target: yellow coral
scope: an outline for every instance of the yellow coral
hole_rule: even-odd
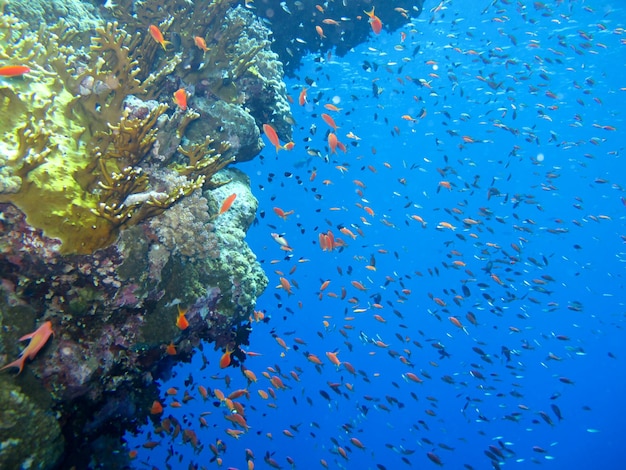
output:
[[[99,30],[91,49],[91,58],[87,64],[80,64],[75,51],[69,47],[56,43],[65,32],[42,37],[26,32],[15,19],[2,17],[6,27],[1,35],[10,45],[8,49],[0,44],[0,58],[6,56],[8,51],[24,58],[34,71],[25,76],[0,84],[0,113],[8,117],[0,122],[2,160],[9,173],[0,176],[13,184],[1,184],[0,202],[11,202],[23,211],[31,225],[44,230],[46,235],[62,240],[61,251],[67,253],[90,253],[115,241],[120,229],[135,224],[161,213],[184,197],[201,188],[217,169],[227,163],[207,162],[188,173],[192,179],[165,192],[150,191],[147,178],[139,165],[151,149],[156,137],[157,119],[167,110],[167,105],[156,106],[145,118],[130,117],[124,110],[124,99],[132,93],[141,94],[155,78],[152,74],[144,82],[138,79],[139,70],[129,47],[130,37],[114,23]],[[24,51],[35,44],[49,44],[35,60]],[[74,96],[69,90],[79,90],[86,82],[92,87]]]

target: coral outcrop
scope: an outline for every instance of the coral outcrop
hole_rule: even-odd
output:
[[[44,230],[48,236],[61,239],[61,251],[86,254],[114,243],[121,230],[159,214],[201,187],[209,187],[212,174],[231,162],[250,160],[262,149],[259,129],[263,123],[271,121],[286,140],[290,139],[290,117],[285,88],[280,79],[282,71],[269,47],[268,33],[248,11],[238,8],[223,13],[232,2],[220,1],[190,13],[191,4],[180,3],[181,15],[172,18],[163,28],[169,34],[188,28],[212,32],[210,49],[205,52],[188,43],[178,52],[161,51],[159,44],[145,32],[129,33],[117,23],[108,23],[98,28],[88,48],[72,44],[78,33],[63,24],[37,34],[29,32],[25,24],[8,15],[2,15],[0,59],[30,64],[31,73],[0,85],[1,110],[13,114],[0,129],[7,138],[3,144],[3,164],[0,201],[11,202],[25,212],[31,224]],[[218,157],[203,160],[201,166],[187,165],[176,185],[161,189],[166,185],[147,170],[146,162],[160,133],[170,137],[160,141],[177,140],[184,144],[179,151],[155,156],[166,164],[179,165],[195,145],[195,160],[200,160],[199,150]],[[192,109],[178,110],[172,115],[166,114],[173,90],[181,88],[189,90]],[[137,28],[153,18],[149,6],[156,2],[147,2],[138,7],[144,15],[123,17]],[[156,98],[155,104],[135,113],[130,103],[138,99]],[[46,200],[52,210],[40,211],[41,200]],[[203,53],[202,62],[193,62],[199,51]],[[178,124],[174,130],[170,120]]]
[[[75,51],[68,46],[62,46],[57,36],[44,38],[26,32],[25,27],[10,16],[2,16],[5,44],[18,44],[19,49],[6,48],[0,51],[0,58],[32,64],[31,74],[0,85],[1,111],[13,118],[4,120],[0,130],[5,136],[2,150],[5,172],[0,201],[13,203],[26,213],[30,224],[43,229],[49,237],[60,238],[62,252],[89,253],[113,243],[124,226],[133,225],[162,212],[204,184],[205,175],[181,183],[167,192],[149,191],[149,179],[140,165],[152,148],[158,128],[157,121],[167,108],[165,104],[156,106],[144,116],[133,116],[125,106],[125,100],[133,93],[142,93],[147,85],[136,80],[137,68],[126,47],[127,35],[112,25],[99,29],[91,49],[90,66],[80,64]],[[37,57],[28,57],[29,45],[47,43],[47,48],[38,47]],[[71,36],[71,31],[63,30],[61,34]],[[42,211],[42,200],[47,207]]]
[[[93,15],[94,26],[71,27],[71,21],[39,29],[9,14],[0,15],[0,62],[25,65],[31,70],[22,76],[0,78],[0,255],[0,365],[14,359],[22,351],[17,339],[49,319],[56,334],[18,376],[6,370],[0,373],[0,392],[19,404],[0,413],[0,441],[12,446],[10,454],[0,453],[11,465],[29,467],[23,436],[11,423],[19,422],[22,430],[41,426],[27,447],[42,464],[37,468],[88,468],[94,458],[114,469],[124,466],[122,453],[110,453],[111,445],[126,429],[145,419],[158,392],[154,381],[179,360],[186,360],[204,340],[233,350],[233,366],[246,359],[237,346],[247,344],[250,317],[257,298],[267,285],[267,278],[243,239],[258,207],[245,174],[226,166],[253,158],[263,146],[259,131],[263,123],[272,122],[286,141],[291,137],[291,119],[280,64],[269,47],[269,31],[249,12],[225,0],[194,5],[181,0],[166,3],[171,15],[163,21],[163,0],[121,1],[118,9],[109,3],[107,15],[116,14],[116,23]],[[148,25],[158,25],[169,44],[164,48],[147,33]],[[187,308],[188,329],[182,330],[176,326],[178,307]],[[173,102],[173,92],[183,88],[189,105]],[[220,214],[222,202],[234,193],[237,197],[229,209]],[[195,35],[206,39],[206,52],[194,45]],[[43,13],[35,11],[28,18],[36,24]],[[168,354],[167,345],[176,347],[176,356]],[[22,11],[27,6],[15,4],[11,11]]]
[[[267,285],[267,278],[244,240],[245,232],[253,220],[257,205],[244,174],[235,170],[223,170],[216,175],[220,188],[196,193],[152,220],[123,231],[119,242],[92,255],[61,255],[56,248],[58,244],[27,224],[23,215],[12,205],[0,204],[3,235],[0,239],[2,286],[0,290],[3,331],[0,335],[0,357],[4,363],[20,354],[16,339],[33,329],[33,324],[45,318],[53,322],[56,336],[17,379],[7,372],[0,373],[0,385],[26,394],[37,403],[46,403],[64,417],[63,437],[68,444],[95,439],[100,431],[95,419],[102,425],[114,416],[121,433],[123,424],[130,425],[145,417],[157,389],[152,381],[174,360],[165,352],[167,344],[174,344],[177,350],[176,361],[188,358],[201,341],[214,342],[217,348],[246,344],[249,331],[247,322],[257,298]],[[188,309],[187,318],[191,326],[183,332],[176,327],[177,303]],[[234,192],[237,200],[227,212],[217,215],[223,199]],[[11,439],[12,429],[0,429],[0,440]],[[28,414],[20,418],[23,425],[34,424]],[[71,455],[79,461],[85,456]]]

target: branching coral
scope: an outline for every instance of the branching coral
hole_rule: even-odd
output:
[[[202,78],[209,79],[212,93],[221,99],[232,101],[237,97],[238,91],[235,84],[255,63],[255,58],[259,51],[270,46],[268,41],[257,42],[240,51],[235,49],[248,25],[243,16],[230,14],[229,11],[235,0],[218,0],[199,4],[181,0],[168,1],[162,0],[147,0],[143,2],[135,2],[131,0],[122,0],[112,13],[131,30],[146,31],[150,25],[156,25],[166,37],[175,36],[181,43],[180,52],[160,53],[161,47],[149,35],[143,34],[143,40],[136,42],[137,50],[135,56],[139,62],[140,76],[148,77],[147,72],[154,63],[158,64],[157,70],[167,67],[169,73],[174,72],[187,82],[196,83]],[[204,38],[208,46],[208,51],[200,51],[195,44],[195,37]],[[150,91],[155,92],[160,87],[152,87]],[[165,10],[172,16],[164,17]],[[157,77],[151,79],[156,83]]]
[[[205,142],[201,144],[194,144],[187,148],[179,147],[178,152],[189,159],[189,163],[178,168],[178,172],[183,175],[198,174],[205,176],[206,178],[204,189],[215,189],[223,185],[228,183],[228,181],[215,182],[211,177],[223,168],[234,161],[234,156],[227,158],[223,158],[222,155],[229,147],[229,143],[223,142],[217,151],[213,146],[214,141],[207,136]]]
[[[0,45],[0,58],[12,53],[24,57],[26,62],[33,58],[26,53],[28,47],[37,44],[47,44],[46,49],[41,49],[33,73],[0,87],[0,109],[13,117],[4,121],[1,129],[6,137],[2,145],[6,170],[2,172],[0,202],[12,202],[27,214],[29,223],[44,230],[48,236],[61,239],[63,252],[90,253],[115,241],[119,230],[160,214],[184,197],[203,187],[213,174],[230,161],[216,158],[200,158],[187,173],[190,179],[165,191],[151,189],[151,182],[141,164],[153,146],[161,117],[168,107],[164,104],[155,106],[146,116],[131,116],[125,108],[125,101],[131,94],[145,94],[158,75],[151,74],[143,81],[138,78],[140,70],[129,46],[134,41],[115,23],[98,30],[87,57],[82,52],[56,42],[72,34],[67,28],[59,27],[57,33],[42,36],[26,32],[14,18],[4,16],[4,36],[11,45],[8,49]],[[207,147],[202,147],[205,154],[211,155]]]
[[[118,122],[123,112],[123,102],[128,95],[140,95],[145,93],[148,84],[139,80],[137,76],[140,72],[137,61],[131,57],[128,45],[130,38],[127,32],[119,28],[116,23],[109,23],[103,28],[98,29],[90,48],[90,55],[88,64],[82,64],[75,57],[63,55],[53,62],[54,67],[62,76],[68,89],[80,91],[72,103],[77,106],[72,107],[74,115],[88,126],[92,132],[105,130],[108,123]],[[73,66],[68,69],[67,62],[73,62]]]

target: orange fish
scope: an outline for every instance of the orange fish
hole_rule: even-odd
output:
[[[408,382],[409,380],[417,383],[421,383],[423,382],[416,374],[409,372],[405,374],[403,374],[403,378]]]
[[[279,346],[280,346],[286,350],[289,350],[289,348],[286,343],[283,339],[277,336],[276,335],[275,340]]]
[[[274,207],[273,210],[276,215],[286,221],[288,216],[294,213],[294,210],[285,211],[282,209],[278,207]],[[276,242],[280,243],[277,239]],[[274,234],[271,235],[274,236]]]
[[[149,28],[149,32],[153,39],[162,46],[165,51],[166,49],[167,44],[171,44],[171,42],[165,40],[162,33],[161,32],[158,27],[154,25],[150,25]]]
[[[277,152],[283,148],[280,144],[278,135],[277,134],[275,130],[271,125],[267,124],[263,124],[263,130],[264,132],[271,144],[275,146]]]
[[[176,348],[173,342],[171,342],[166,348],[166,353],[169,355],[176,355],[177,353]]]
[[[222,402],[225,400],[225,396],[223,392],[219,389],[213,389],[213,393],[216,398],[221,402]]]
[[[195,45],[205,53],[209,50],[209,49],[204,38],[200,36],[196,36],[195,35],[194,40]]]
[[[6,77],[10,77],[21,76],[31,71],[30,67],[18,65],[8,65],[0,67],[0,76]]]
[[[246,378],[249,382],[257,382],[257,378],[253,371],[252,371],[248,369],[244,369],[243,372]]]
[[[306,87],[302,89],[299,95],[299,104],[300,106],[304,106],[307,102],[307,91],[308,89]]]
[[[187,314],[188,309],[181,309],[180,304],[176,307],[178,307],[178,314],[176,322],[176,326],[181,330],[184,330],[188,328],[189,324],[185,316],[186,312]]]
[[[357,238],[357,235],[355,234],[347,228],[346,227],[342,227],[340,230],[341,233],[352,238],[353,240]]]
[[[184,88],[179,88],[173,95],[174,99],[177,105],[182,111],[186,111],[187,109],[187,94]]]
[[[374,10],[375,12],[375,7],[372,7],[372,9],[370,12],[364,11],[369,17],[369,22],[373,31],[375,34],[379,34],[381,32],[383,25],[380,19],[375,15]]]
[[[285,278],[284,277],[280,277],[279,282],[280,280],[280,287],[286,291],[289,296],[293,294],[292,290],[291,289],[291,285],[289,281]]]
[[[336,151],[336,149],[338,144],[338,140],[336,134],[332,133],[329,133],[328,138],[328,143],[331,153],[332,154],[338,153]]]
[[[338,367],[341,365],[341,361],[339,360],[337,356],[338,352],[326,352],[326,355],[328,359],[329,359],[331,363]]]
[[[458,328],[463,330],[466,334],[469,334],[467,330],[462,324],[458,318],[453,316],[448,317],[448,319],[452,324]]]
[[[311,353],[310,353],[306,356],[309,361],[316,365],[322,365],[322,361],[315,355]]]
[[[245,395],[248,399],[250,395],[249,390],[245,389],[238,389],[229,394],[228,398],[232,400],[235,400]]]
[[[236,439],[239,439],[240,435],[245,433],[241,430],[236,430],[228,428],[227,430],[226,428],[226,433],[230,436]]]
[[[329,103],[324,105],[325,108],[330,111],[337,112],[341,111],[342,108],[339,108],[333,104],[332,104]]]
[[[270,378],[270,382],[275,388],[280,390],[288,388],[286,386],[280,377],[274,375]]]
[[[148,449],[152,449],[156,447],[160,444],[161,441],[147,441],[141,446],[144,448]]]
[[[360,440],[354,437],[352,437],[351,439],[350,437],[350,442],[356,447],[360,449],[365,449],[365,447]]]
[[[437,226],[436,228],[440,230],[445,228],[453,231],[456,230],[456,227],[447,222],[440,222]]]
[[[238,413],[232,413],[234,414],[227,415],[225,418],[229,421],[233,422],[233,423],[238,425],[243,428],[247,431],[249,428],[245,419],[245,418]]]
[[[160,402],[155,400],[152,405],[150,411],[151,414],[159,414],[163,413],[163,407]]]
[[[219,363],[221,369],[225,368],[229,366],[231,362],[231,354],[233,351],[227,346],[226,350],[222,356],[221,357]]]
[[[235,200],[238,194],[234,193],[233,193],[224,200],[220,208],[218,216],[224,213],[229,210]]]
[[[49,321],[45,321],[38,329],[31,333],[23,336],[18,341],[23,341],[30,338],[30,341],[26,348],[22,351],[18,359],[0,368],[2,370],[12,367],[17,367],[19,370],[18,375],[22,372],[26,359],[30,359],[32,360],[43,347],[54,333],[52,329],[52,323]]]
[[[334,131],[336,131],[338,127],[335,122],[333,118],[329,115],[325,113],[322,113],[321,116],[325,123],[332,127]]]

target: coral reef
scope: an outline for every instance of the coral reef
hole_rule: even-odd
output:
[[[55,335],[17,377],[9,371],[0,372],[0,392],[20,404],[0,412],[2,423],[20,423],[21,430],[42,426],[27,445],[16,426],[0,427],[0,442],[11,444],[11,453],[0,453],[0,466],[32,466],[26,454],[30,451],[43,468],[87,468],[95,455],[110,468],[122,468],[121,454],[111,453],[110,440],[145,419],[158,392],[154,380],[166,373],[175,361],[187,360],[204,340],[220,348],[247,344],[248,319],[268,281],[244,239],[258,206],[244,174],[226,166],[255,157],[263,146],[258,128],[271,121],[286,140],[290,140],[291,120],[280,64],[269,46],[269,31],[249,12],[225,0],[196,5],[180,0],[121,1],[120,8],[108,5],[120,23],[108,22],[90,14],[96,10],[86,4],[85,24],[77,25],[75,16],[65,22],[38,28],[47,15],[35,4],[28,16],[26,3],[12,4],[10,9],[29,19],[31,26],[7,13],[0,15],[0,61],[27,65],[30,71],[21,76],[0,79],[0,131],[4,135],[0,145],[0,365],[21,353],[17,339],[44,321],[52,321]],[[151,24],[158,25],[170,43],[164,50],[146,31]],[[189,328],[182,331],[176,326],[177,304],[188,307]],[[183,88],[188,98],[188,107],[172,103],[173,92]],[[222,202],[233,193],[238,196],[230,209],[220,214]],[[202,52],[192,41],[197,34],[205,38],[209,49]],[[67,1],[67,12],[81,12],[79,3]],[[177,346],[175,359],[166,353],[168,343]],[[235,351],[233,366],[246,359]],[[164,5],[172,15],[162,21]]]
[[[3,112],[10,110],[13,118],[3,121],[5,170],[0,201],[13,203],[26,213],[30,224],[44,229],[46,235],[61,239],[63,252],[90,253],[115,241],[120,228],[126,225],[133,225],[162,212],[204,184],[205,174],[184,182],[166,192],[148,192],[149,181],[140,165],[154,144],[158,118],[167,110],[167,105],[158,105],[143,117],[131,116],[124,106],[124,100],[132,93],[141,92],[145,85],[135,78],[137,71],[126,47],[127,35],[118,31],[114,24],[99,30],[91,52],[91,67],[82,66],[82,72],[65,64],[75,62],[67,47],[62,50],[48,38],[48,50],[39,49],[41,63],[27,76],[0,86],[0,92],[5,99],[0,105]],[[3,38],[7,44],[25,44],[20,48],[26,51],[29,45],[42,42],[41,38],[25,32],[25,28],[9,16],[2,16],[5,26]],[[0,58],[15,60],[15,50],[0,50]],[[103,58],[111,67],[95,64]],[[145,194],[129,202],[129,196]],[[42,210],[41,201],[46,201],[47,210]],[[68,90],[79,91],[74,97]]]
[[[31,25],[32,29],[36,29],[42,24],[55,24],[59,18],[63,18],[66,23],[74,28],[83,31],[96,28],[100,21],[95,4],[80,0],[1,0],[0,5],[5,5],[4,12],[12,14]]]
[[[53,323],[56,336],[17,379],[5,372],[0,375],[0,387],[13,387],[51,406],[64,417],[62,431],[66,441],[74,443],[94,439],[100,431],[97,422],[107,423],[114,415],[122,433],[122,423],[130,425],[145,417],[156,391],[153,380],[172,359],[165,353],[165,345],[175,343],[178,353],[176,360],[188,358],[201,341],[214,342],[216,347],[243,345],[247,339],[247,320],[254,308],[257,296],[267,287],[267,278],[243,238],[254,217],[258,203],[250,192],[249,182],[244,174],[235,170],[223,170],[214,176],[219,188],[191,195],[156,218],[123,231],[119,243],[90,255],[61,255],[58,250],[58,243],[28,225],[23,214],[10,204],[0,204],[1,227],[0,248],[0,308],[4,329],[0,335],[0,359],[3,364],[20,352],[16,339],[33,329],[33,323],[42,321],[42,312]],[[175,326],[177,302],[187,306],[190,327],[183,332]],[[226,213],[216,216],[222,200],[231,193],[238,194],[236,202]],[[0,441],[10,436],[12,430],[0,430]],[[42,385],[25,388],[26,383],[31,383],[38,378]],[[22,423],[30,423],[30,418],[22,417]],[[122,407],[130,401],[136,407]]]
[[[285,88],[280,79],[282,71],[269,48],[268,33],[249,12],[239,7],[221,15],[231,2],[221,1],[210,4],[206,16],[195,13],[174,18],[166,25],[169,31],[192,26],[197,29],[213,28],[215,45],[209,50],[205,61],[199,64],[188,63],[184,51],[155,59],[159,44],[144,33],[129,34],[115,22],[97,29],[89,49],[70,46],[77,34],[64,24],[51,29],[55,32],[29,33],[25,25],[8,15],[3,15],[1,59],[36,64],[29,75],[0,85],[1,111],[16,110],[0,130],[8,137],[3,144],[3,162],[0,201],[12,202],[27,214],[29,223],[44,230],[48,236],[61,239],[61,251],[86,254],[114,243],[121,229],[158,215],[202,186],[209,187],[212,174],[234,160],[245,161],[255,156],[263,146],[258,130],[262,123],[272,121],[284,140],[290,140],[290,117]],[[164,184],[142,167],[159,134],[172,135],[164,103],[156,103],[140,114],[131,112],[129,102],[140,97],[170,101],[169,81],[195,92],[191,97],[199,111],[177,111],[170,118],[178,122],[176,138],[186,144],[178,154],[163,155],[160,160],[178,163],[195,148],[195,160],[180,173],[188,177],[166,191],[153,189]],[[41,200],[46,200],[52,210],[40,211]],[[217,157],[203,159],[200,151]],[[191,6],[186,3],[180,7],[185,13]],[[223,143],[210,148],[216,140]]]
[[[183,87],[191,93],[190,102],[192,107],[200,113],[200,118],[191,123],[188,136],[191,141],[202,142],[207,135],[231,144],[224,157],[234,157],[238,162],[250,160],[259,153],[263,146],[259,131],[263,123],[272,122],[282,140],[290,142],[292,119],[286,89],[282,80],[283,70],[277,56],[271,49],[271,33],[256,16],[241,6],[230,8],[236,1],[222,0],[195,5],[185,0],[166,2],[162,0],[149,0],[139,3],[128,0],[121,0],[111,13],[128,28],[146,31],[151,24],[157,25],[168,40],[177,45],[175,54],[165,51],[149,37],[141,42],[137,55],[140,69],[146,69],[146,64],[154,63],[157,69],[170,66],[175,79],[170,76],[156,87],[169,97],[176,89]],[[196,36],[203,38],[208,46],[205,52],[195,44]],[[165,22],[163,11],[176,12]]]

